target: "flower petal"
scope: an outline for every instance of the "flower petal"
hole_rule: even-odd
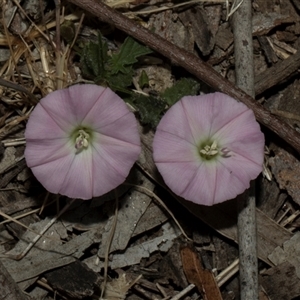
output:
[[[109,88],[106,88],[100,98],[98,98],[93,107],[86,115],[82,122],[92,127],[97,131],[101,130],[104,127],[112,123],[126,115],[132,115],[132,119],[134,116],[129,110],[127,106],[123,100]]]
[[[220,185],[217,181],[217,172],[219,165],[215,162],[208,164],[204,163],[199,167],[194,175],[191,179],[185,190],[182,192],[181,196],[184,198],[199,204],[206,205],[211,205],[215,204],[215,194],[216,186]],[[226,200],[226,198],[223,198],[222,201]]]
[[[129,173],[132,166],[137,159],[139,155],[141,149],[139,145],[136,145],[129,143],[110,137],[106,136],[96,133],[95,136],[95,140],[96,140],[93,144],[94,155],[98,156],[99,160],[104,160],[110,165],[110,169],[105,168],[104,172],[109,172],[113,171],[120,174],[125,178]]]
[[[255,179],[261,171],[261,166],[250,163],[247,164],[244,159],[239,160],[234,158],[233,163],[225,160],[226,164],[222,167],[217,168],[217,174],[216,181],[218,184],[216,185],[215,196],[214,202],[212,204],[220,203],[233,198],[242,193],[250,186],[250,180]],[[249,169],[246,168],[249,167]]]
[[[127,114],[125,114],[119,118],[112,122],[97,129],[94,130],[96,130],[102,135],[103,135],[135,145],[140,145],[140,138],[137,125],[137,122],[133,113],[129,112],[126,106],[127,112]]]
[[[71,198],[90,199],[94,196],[93,191],[93,186],[94,182],[93,171],[94,164],[93,157],[94,155],[93,150],[90,146],[89,148],[84,150],[77,154],[73,155],[73,159],[67,172],[64,179],[60,189],[57,193],[67,196]],[[70,159],[72,156],[70,154]]]
[[[235,100],[227,95],[222,93],[217,92],[206,96],[212,95],[211,101],[214,102],[213,106],[214,108],[213,115],[211,119],[211,135],[216,133],[229,123],[234,122],[232,121],[241,116],[246,112],[252,111],[244,104]]]
[[[213,137],[213,139],[220,140],[222,143],[222,147],[226,148],[230,151],[236,153],[257,164],[262,166],[263,160],[263,155],[257,155],[263,153],[264,145],[264,136],[260,130],[259,124],[256,122],[255,117],[252,111],[248,110],[234,119],[218,131]]]
[[[32,172],[42,185],[50,192],[56,194],[60,192],[62,186],[68,172],[73,161],[74,157],[67,155],[40,165],[35,166],[31,168]]]
[[[44,140],[45,138],[50,139],[63,138],[67,137],[67,133],[59,126],[55,119],[52,118],[48,113],[41,105],[37,105],[31,114],[26,126],[25,135],[26,141],[31,139],[38,140],[36,139]]]
[[[67,89],[69,93],[69,102],[73,109],[72,113],[75,117],[77,122],[82,122],[90,112],[95,109],[99,105],[101,105],[101,99],[105,98],[105,95],[108,89],[113,93],[110,89],[98,85],[92,84],[78,84],[72,86]]]
[[[93,194],[94,196],[98,195],[102,195],[110,191],[118,186],[124,182],[131,168],[132,163],[128,169],[128,173],[126,174],[123,169],[119,168],[110,160],[106,156],[104,152],[102,156],[99,152],[94,151],[93,162]]]
[[[209,137],[211,133],[211,129],[212,121],[215,115],[215,105],[214,98],[213,94],[208,94],[201,98],[197,96],[187,96],[183,97],[181,101],[177,102],[175,105],[182,103],[182,107],[186,115],[187,121],[188,119],[188,124],[192,133],[195,143],[199,143],[199,136],[201,139],[205,139]]]
[[[197,155],[196,151],[198,147],[188,142],[182,138],[167,132],[157,129],[153,142],[153,155],[155,162],[159,163],[170,162],[195,162]]]
[[[67,132],[75,125],[81,124],[82,121],[92,108],[105,91],[105,88],[100,86],[89,84],[85,84],[83,85],[75,85],[70,87],[66,89],[57,90],[49,94],[40,101],[39,103],[58,124],[62,128]]]
[[[195,144],[195,140],[192,134],[192,133],[189,122],[188,116],[183,106],[183,102],[179,101],[181,102],[178,102],[169,109],[161,120],[158,126],[157,127],[157,131],[163,131],[168,132],[178,137],[191,143]],[[176,123],[175,127],[174,123]]]
[[[166,184],[174,193],[180,196],[183,196],[183,193],[194,177],[198,170],[199,166],[193,162],[183,162],[179,163],[175,162],[170,162],[164,163],[156,162],[156,165]],[[185,198],[191,201],[193,201],[189,198]]]
[[[64,157],[69,155],[72,151],[71,147],[67,138],[63,138],[59,139],[29,140],[28,139],[25,151],[26,162],[29,168],[40,166],[38,165],[43,165],[47,163]]]

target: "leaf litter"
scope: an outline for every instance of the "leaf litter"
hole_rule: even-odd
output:
[[[4,17],[0,31],[0,95],[0,135],[1,139],[0,158],[0,208],[3,221],[0,226],[1,246],[1,263],[11,276],[10,283],[17,283],[24,297],[38,299],[60,299],[90,297],[100,297],[105,262],[108,262],[108,276],[104,294],[104,299],[138,299],[146,297],[171,298],[181,291],[180,297],[196,299],[199,293],[184,280],[177,280],[170,267],[183,268],[179,258],[180,249],[175,244],[186,245],[181,232],[167,210],[152,196],[158,194],[190,238],[198,234],[194,244],[205,269],[213,270],[215,275],[230,274],[228,282],[216,276],[222,283],[220,290],[224,299],[230,294],[239,297],[239,292],[234,283],[238,281],[236,264],[237,236],[234,201],[214,208],[196,207],[179,199],[187,209],[180,205],[174,196],[166,192],[163,182],[155,170],[151,154],[152,131],[167,108],[187,94],[196,94],[210,91],[209,87],[130,37],[126,37],[112,27],[99,27],[95,18],[92,23],[74,11],[75,6],[63,1],[60,10],[45,1],[6,1],[1,7]],[[132,170],[133,176],[127,182],[151,190],[152,195],[128,185],[118,188],[119,207],[116,226],[111,243],[109,254],[105,256],[114,218],[115,197],[113,192],[102,198],[84,202],[77,200],[40,238],[22,259],[14,260],[3,256],[19,256],[61,210],[67,202],[65,198],[47,194],[26,168],[23,157],[25,123],[37,101],[53,90],[73,84],[93,81],[110,86],[122,96],[136,113],[143,126],[141,130],[144,149],[137,166]],[[257,204],[258,244],[258,255],[261,261],[262,288],[269,296],[290,299],[300,296],[297,250],[299,246],[299,207],[297,166],[299,158],[296,152],[272,134],[265,132],[269,151],[266,162],[272,177],[260,179]],[[253,2],[255,70],[257,78],[258,101],[299,131],[297,97],[292,97],[299,88],[299,81],[294,78],[299,65],[298,51],[300,15],[290,1],[284,6],[271,0],[265,1],[257,0]],[[232,29],[226,21],[227,9],[225,3],[210,3],[204,6],[196,1],[186,1],[180,6],[162,1],[114,1],[106,3],[123,11],[151,30],[156,30],[167,39],[206,58],[219,73],[234,81],[233,64]],[[92,286],[80,291],[76,266],[77,261],[93,273]],[[77,274],[75,278],[69,277],[69,282],[76,284],[70,289],[51,281],[49,274],[57,270],[63,275],[69,265],[68,274]],[[202,16],[202,32],[190,20],[194,14]],[[58,24],[66,28],[69,35],[57,36]],[[270,288],[272,280],[285,280],[286,284],[281,290],[279,284]],[[10,224],[16,220],[31,229],[27,230],[18,224]],[[225,243],[228,256],[221,255]],[[226,45],[219,40],[226,33]],[[143,69],[147,76],[140,80]],[[223,243],[215,242],[217,235]],[[203,40],[210,41],[207,45],[201,44]],[[269,74],[280,74],[280,78]],[[59,19],[55,20],[55,11]],[[204,232],[197,232],[200,227]]]

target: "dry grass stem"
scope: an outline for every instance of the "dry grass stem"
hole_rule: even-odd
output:
[[[216,276],[216,280],[218,284],[219,287],[221,287],[227,280],[231,278],[238,272],[239,268],[239,259],[236,259],[225,269]]]
[[[178,300],[185,296],[187,296],[185,295],[191,292],[189,291],[192,291],[196,286],[193,284],[188,285],[184,290],[183,290],[170,299],[171,300]]]
[[[229,8],[229,1],[227,0],[190,0],[192,1],[187,1],[182,3],[176,4],[170,3],[170,5],[166,6],[162,6],[158,8],[151,9],[151,8],[145,10],[133,12],[127,12],[123,14],[129,16],[141,15],[145,15],[159,12],[163,11],[177,8],[181,7],[195,4],[200,3],[217,3],[215,4],[221,3],[225,3]],[[106,4],[110,6],[111,7],[115,7],[115,5],[111,5],[108,3]],[[122,1],[117,1],[120,2]]]

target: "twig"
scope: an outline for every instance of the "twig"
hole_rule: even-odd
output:
[[[75,200],[76,199],[72,199],[71,201],[67,203],[64,207],[55,217],[51,219],[41,231],[33,239],[33,241],[28,244],[28,245],[20,254],[16,255],[9,255],[11,254],[5,255],[1,255],[1,257],[9,258],[17,260],[21,260],[30,250],[34,245],[43,235],[67,210],[73,203]],[[24,225],[17,221],[18,220],[12,220],[16,223],[22,226],[24,226]],[[11,218],[8,216],[6,216],[6,218]]]
[[[119,198],[118,200],[117,190],[115,189],[116,202],[114,219],[113,222],[107,246],[105,252],[104,274],[104,279],[101,288],[101,293],[100,300],[104,299],[103,296],[104,296],[107,282],[108,273],[109,255],[110,250],[111,246],[114,236],[117,224],[118,216],[118,206]]]
[[[132,11],[124,13],[124,15],[132,16],[137,15],[142,15],[156,13],[167,10],[171,10],[184,6],[190,6],[196,4],[202,3],[205,2],[209,2],[206,0],[190,0],[192,1],[187,1],[182,3],[174,4],[169,3],[168,6],[164,6],[153,8],[150,5],[150,8],[146,10],[134,11]],[[228,7],[229,5],[228,1],[224,0],[210,0],[209,3],[225,3]],[[118,5],[118,4],[113,3],[109,6],[112,7],[112,8]],[[228,9],[229,11],[229,6]]]
[[[234,261],[225,269],[216,276],[216,280],[218,284],[219,288],[220,287],[228,280],[234,276],[239,270],[239,259],[237,259]]]
[[[4,86],[18,91],[26,93],[29,97],[33,104],[36,104],[38,101],[34,95],[32,93],[22,86],[13,82],[6,80],[2,78],[0,78],[0,86]]]
[[[286,59],[275,64],[258,75],[255,79],[255,90],[257,96],[266,90],[288,79],[299,70],[300,66],[300,49],[295,54],[291,55]]]
[[[239,252],[239,268],[241,300],[258,300],[258,273],[257,250],[256,218],[255,187],[254,181],[250,183],[250,188],[238,197],[238,230]],[[254,97],[254,68],[253,53],[252,30],[252,12],[251,0],[244,0],[233,16],[234,49],[235,59],[236,85],[250,95]]]
[[[187,294],[192,290],[196,287],[195,286],[194,284],[191,284],[189,285],[183,290],[170,299],[171,300],[178,300],[183,297]]]
[[[221,91],[238,100],[244,103],[253,110],[258,121],[273,131],[295,148],[300,154],[300,134],[286,123],[274,116],[261,105],[252,98],[222,76],[209,65],[193,54],[169,42],[165,39],[155,34],[109,7],[100,1],[88,0],[68,0],[73,3],[86,10],[92,14],[98,17],[104,22],[109,23],[140,41],[154,50],[169,58],[175,63],[181,66],[216,90]]]

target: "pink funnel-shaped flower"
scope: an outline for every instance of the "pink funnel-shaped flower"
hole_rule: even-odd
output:
[[[172,191],[182,197],[198,204],[211,205],[232,199],[249,187],[251,180],[256,178],[262,170],[264,151],[264,137],[252,111],[243,104],[222,93],[215,93],[202,96],[187,96],[183,98],[169,109],[158,125],[153,144],[154,161],[165,182]]]
[[[54,91],[41,100],[31,114],[25,131],[26,145],[25,156],[27,164],[35,176],[48,191],[61,194],[73,198],[89,199],[93,197],[102,195],[116,187],[124,181],[134,163],[137,159],[141,149],[137,125],[134,115],[130,112],[122,99],[108,88],[89,84],[71,86],[70,88]]]

